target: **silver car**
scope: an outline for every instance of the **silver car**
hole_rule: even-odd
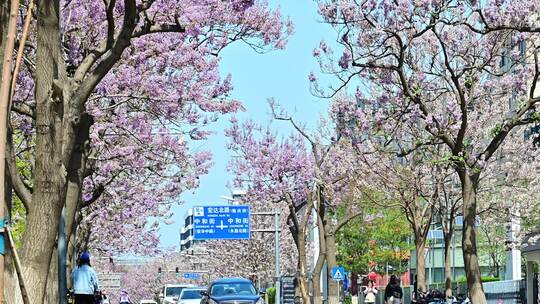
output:
[[[202,294],[200,293],[206,291],[206,289],[202,288],[186,288],[184,289],[183,289],[179,297],[179,299],[178,304],[200,304],[201,298],[202,300]]]

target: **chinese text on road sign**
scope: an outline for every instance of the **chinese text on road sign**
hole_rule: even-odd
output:
[[[121,274],[119,273],[99,273],[97,274],[100,284],[101,284],[100,288],[107,290],[116,290],[120,289],[121,285]]]
[[[250,206],[236,206],[213,206],[195,207],[193,215],[193,238],[196,240],[219,239],[250,239]]]
[[[184,279],[195,279],[195,280],[200,278],[200,274],[198,273],[184,273],[183,276]]]

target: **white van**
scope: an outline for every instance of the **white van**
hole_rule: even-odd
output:
[[[196,287],[196,285],[190,284],[168,284],[164,286],[162,291],[159,296],[159,304],[175,304],[179,303],[179,298],[181,293],[184,288],[189,288]]]

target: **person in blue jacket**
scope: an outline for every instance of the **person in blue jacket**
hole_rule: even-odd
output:
[[[95,294],[98,292],[99,288],[98,289],[99,284],[96,272],[91,266],[90,261],[90,256],[88,252],[83,252],[79,259],[78,266],[74,270],[72,274],[73,287],[74,291],[75,299],[75,304],[95,304]]]

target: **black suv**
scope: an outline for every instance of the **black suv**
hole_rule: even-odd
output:
[[[210,285],[207,291],[201,292],[203,296],[200,304],[265,304],[263,299],[250,280],[239,278],[226,278],[213,281]]]

